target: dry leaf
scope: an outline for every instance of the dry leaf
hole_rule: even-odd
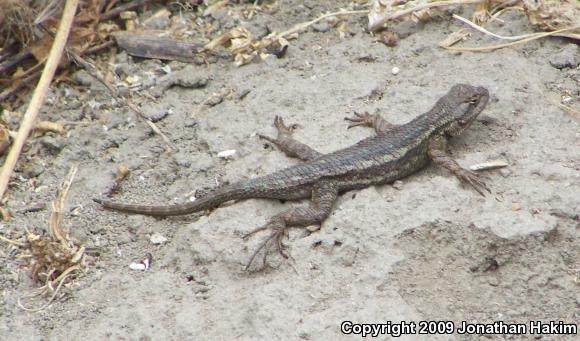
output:
[[[213,50],[219,46],[223,46],[227,47],[231,46],[231,41],[235,39],[249,39],[251,35],[250,32],[243,28],[238,27],[224,33],[211,41],[205,45],[205,50]]]
[[[53,39],[49,35],[45,35],[42,39],[32,42],[29,48],[30,53],[33,55],[38,62],[43,62],[47,57],[53,42]],[[61,60],[60,67],[64,66],[63,65]]]
[[[205,45],[204,49],[210,51],[216,49],[219,45],[228,48],[234,55],[234,61],[236,66],[241,66],[249,63],[253,61],[258,57],[263,60],[269,55],[274,55],[279,58],[284,56],[289,44],[287,40],[274,33],[267,36],[260,40],[253,40],[250,32],[244,28],[238,27],[224,33]]]
[[[423,5],[430,1],[425,0],[405,1],[397,0],[373,0],[371,6],[368,16],[369,22],[367,27],[373,27],[381,23],[388,17],[399,11],[405,10]],[[423,21],[429,20],[432,17],[434,9],[425,8],[408,14],[401,17],[402,20]]]
[[[462,28],[462,29],[452,33],[439,43],[439,46],[445,48],[449,47],[468,37],[471,33],[472,32],[470,29],[466,28]]]
[[[60,134],[64,134],[65,132],[64,124],[61,122],[40,121],[35,124],[34,129],[35,132],[41,132],[39,133],[50,132],[54,132]]]

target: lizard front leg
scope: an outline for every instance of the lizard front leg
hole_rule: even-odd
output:
[[[307,145],[292,138],[292,135],[297,125],[295,124],[288,126],[285,125],[283,119],[279,116],[275,116],[274,124],[278,131],[278,135],[275,139],[264,135],[258,134],[259,137],[270,142],[275,145],[288,156],[298,158],[304,161],[308,161],[316,158],[324,154],[315,150]]]
[[[428,143],[428,156],[434,163],[450,171],[464,183],[468,184],[474,188],[480,195],[485,196],[484,191],[491,192],[487,185],[479,178],[477,174],[467,169],[463,168],[453,159],[448,155],[446,150],[447,140],[444,136],[438,135],[431,138]]]
[[[376,133],[380,133],[387,130],[394,128],[398,126],[387,121],[377,114],[372,115],[367,112],[360,113],[354,112],[355,117],[345,117],[345,120],[351,122],[348,127],[348,129],[358,126],[370,127],[375,129]]]
[[[275,245],[283,257],[287,259],[287,255],[283,251],[282,239],[289,227],[303,227],[320,223],[327,218],[338,195],[338,189],[335,183],[331,181],[323,180],[315,185],[312,191],[312,201],[309,205],[290,209],[280,213],[272,217],[267,224],[249,233],[246,238],[258,232],[266,230],[272,230],[271,234],[259,247],[251,257],[246,267],[246,271],[250,267],[257,255],[263,250],[264,252],[263,266],[265,266],[266,257],[270,248]]]

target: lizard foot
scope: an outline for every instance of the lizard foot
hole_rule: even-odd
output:
[[[484,181],[480,179],[480,177],[475,173],[471,171],[465,169],[461,169],[457,174],[460,180],[465,183],[468,184],[476,190],[480,195],[485,196],[484,191],[491,193],[491,191]]]
[[[283,220],[277,219],[274,218],[264,226],[257,228],[244,236],[242,237],[246,239],[259,232],[267,230],[272,230],[271,234],[262,242],[250,258],[245,268],[247,272],[255,259],[262,250],[263,252],[262,269],[266,267],[266,259],[271,248],[276,247],[281,256],[285,258],[290,258],[284,251],[285,247],[282,241],[283,237],[287,235],[288,228],[285,224]]]
[[[355,111],[354,113],[355,117],[345,117],[345,120],[351,122],[348,126],[347,129],[349,129],[358,126],[372,126],[374,117],[374,115],[372,115],[367,112],[360,113]]]
[[[279,133],[282,133],[291,134],[297,129],[301,126],[297,124],[295,124],[285,125],[285,124],[282,117],[277,115],[274,120],[274,125],[278,130]]]
[[[279,142],[280,138],[284,136],[289,137],[293,134],[294,131],[300,127],[298,124],[292,124],[287,126],[283,120],[281,116],[275,116],[274,122],[274,126],[278,129],[278,137],[274,138],[261,134],[257,134],[259,138],[260,138],[275,144]]]

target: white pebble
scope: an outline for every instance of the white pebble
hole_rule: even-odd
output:
[[[146,265],[142,263],[134,263],[136,262],[129,264],[129,268],[133,270],[146,270]]]
[[[155,245],[163,244],[163,243],[167,242],[168,239],[162,235],[158,233],[155,233],[150,236],[150,242]]]
[[[226,159],[229,158],[233,157],[236,153],[236,150],[226,150],[219,152],[217,155],[218,157]]]
[[[137,83],[141,80],[139,76],[133,75],[131,75],[127,77],[126,80],[129,84],[133,84]]]
[[[397,75],[400,71],[400,68],[395,66],[396,67],[393,67],[391,71],[393,75]]]

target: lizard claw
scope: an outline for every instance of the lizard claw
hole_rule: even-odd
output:
[[[282,117],[277,115],[274,120],[274,125],[277,129],[279,134],[284,134],[291,135],[294,131],[300,127],[298,124],[291,124],[288,126],[285,124]]]
[[[290,137],[294,131],[300,127],[298,124],[292,124],[288,126],[284,123],[283,117],[276,115],[274,121],[274,126],[278,129],[278,134],[277,138],[273,138],[262,134],[257,134],[258,138],[265,140],[278,146],[280,142],[281,138]]]
[[[275,246],[280,254],[284,258],[290,258],[284,251],[285,247],[282,241],[283,237],[287,235],[287,228],[283,222],[274,218],[264,226],[255,229],[242,237],[243,239],[247,239],[256,233],[270,229],[272,230],[271,234],[263,241],[250,258],[245,268],[247,272],[259,253],[264,250],[261,269],[265,268],[266,264],[266,259],[270,249]]]
[[[345,117],[344,119],[347,121],[352,122],[348,125],[347,129],[349,129],[358,126],[371,126],[372,124],[373,115],[371,115],[367,112],[360,113],[355,111],[354,113],[355,117]]]
[[[491,191],[487,185],[477,174],[473,172],[468,170],[462,169],[458,174],[458,176],[463,182],[468,184],[474,188],[480,195],[485,196],[484,191],[491,193]]]

